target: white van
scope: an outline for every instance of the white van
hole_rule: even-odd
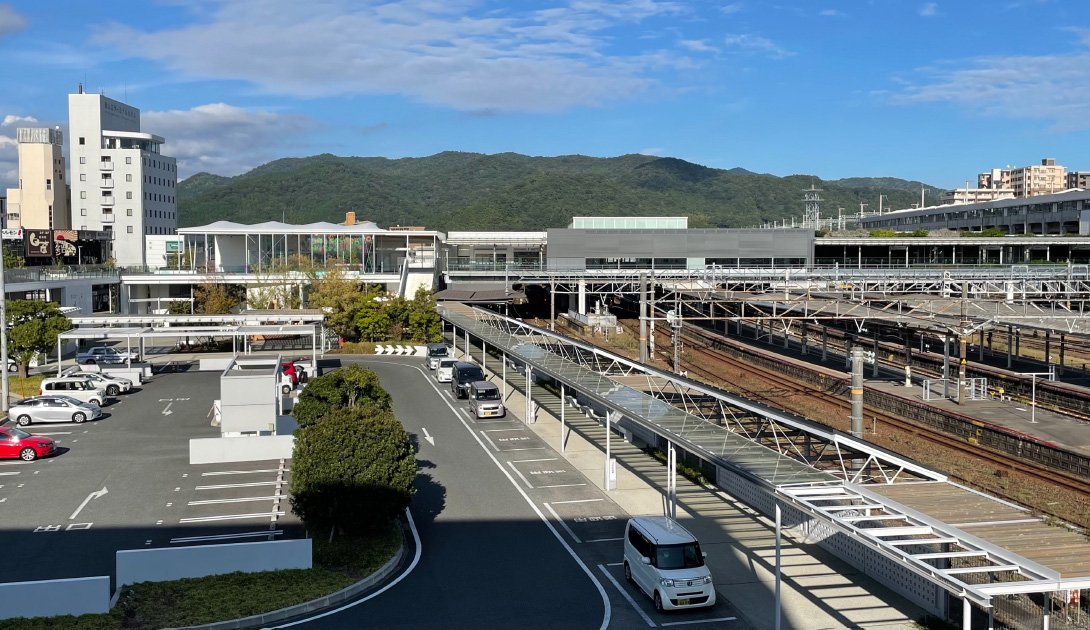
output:
[[[487,381],[478,381],[471,384],[468,392],[469,408],[472,414],[478,419],[490,417],[504,417],[506,413],[499,388],[495,385]]]
[[[713,606],[717,599],[710,572],[704,562],[705,555],[695,537],[669,516],[632,518],[627,522],[624,543],[624,573],[627,580],[634,583],[653,599],[656,610],[660,611]]]
[[[435,371],[436,380],[441,383],[449,382],[452,380],[454,364],[458,362],[457,359],[451,358],[441,358]]]
[[[60,395],[67,396],[86,403],[90,403],[101,407],[107,400],[107,395],[105,389],[98,386],[86,377],[56,377],[44,379],[41,383],[39,395]]]

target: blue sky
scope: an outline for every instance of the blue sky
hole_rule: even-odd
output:
[[[741,167],[781,175],[804,173],[831,179],[852,176],[896,176],[953,188],[990,167],[1030,164],[1051,156],[1070,169],[1090,170],[1090,21],[1083,0],[544,0],[500,2],[485,0],[213,0],[92,3],[58,0],[0,3],[0,187],[12,182],[15,127],[30,124],[64,124],[68,94],[80,83],[142,109],[145,130],[167,137],[166,152],[179,158],[182,176],[203,170],[232,175],[279,157],[331,152],[342,155],[423,156],[446,150],[609,156],[639,152],[672,156],[719,168]]]

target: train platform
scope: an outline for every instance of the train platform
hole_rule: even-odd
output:
[[[914,376],[911,387],[904,387],[904,373],[885,366],[880,366],[878,378],[872,377],[872,367],[867,365],[865,386],[894,395],[912,399],[922,406],[967,417],[981,422],[999,426],[1073,452],[1090,456],[1090,424],[1073,417],[1038,407],[1034,413],[1030,405],[991,397],[980,400],[968,400],[964,406],[948,399],[924,400],[922,379]],[[740,337],[732,332],[726,338],[733,342],[775,354],[784,361],[808,365],[840,379],[849,379],[850,375],[846,370],[844,353],[829,346],[826,352],[826,360],[822,361],[820,337],[809,341],[805,350],[799,340],[790,338],[785,349],[781,333],[769,342],[767,335],[759,341],[747,336]]]

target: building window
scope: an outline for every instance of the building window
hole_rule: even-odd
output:
[[[80,176],[80,181],[86,181],[86,174],[81,173]]]
[[[79,163],[81,164],[85,164],[86,162],[86,158],[81,156],[79,159]]]
[[[127,156],[125,159],[125,163],[127,164],[131,164],[132,162],[132,160],[131,156]]]
[[[126,212],[126,216],[133,216],[133,212],[132,209],[127,209]]]
[[[110,156],[102,156],[101,159],[102,163],[111,163],[111,161],[112,161]]]
[[[85,137],[79,137],[79,139],[78,141],[79,145],[85,145]]]
[[[126,198],[128,199],[132,199],[132,191],[127,191],[126,194]]]
[[[81,191],[80,193],[80,197],[81,199],[85,199],[87,198],[87,194],[86,191]]]
[[[45,186],[46,184],[46,190],[52,190],[52,179],[46,179]]]
[[[132,182],[132,174],[126,174],[126,181],[128,182]]]
[[[84,207],[84,209],[81,209],[81,216],[87,216],[87,211]]]
[[[133,226],[127,226],[127,233],[133,233]]]
[[[85,231],[87,230],[87,226],[82,224],[81,229]]]

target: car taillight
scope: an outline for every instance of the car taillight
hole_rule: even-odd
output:
[[[39,390],[39,395],[43,395],[44,393],[42,389]]]

